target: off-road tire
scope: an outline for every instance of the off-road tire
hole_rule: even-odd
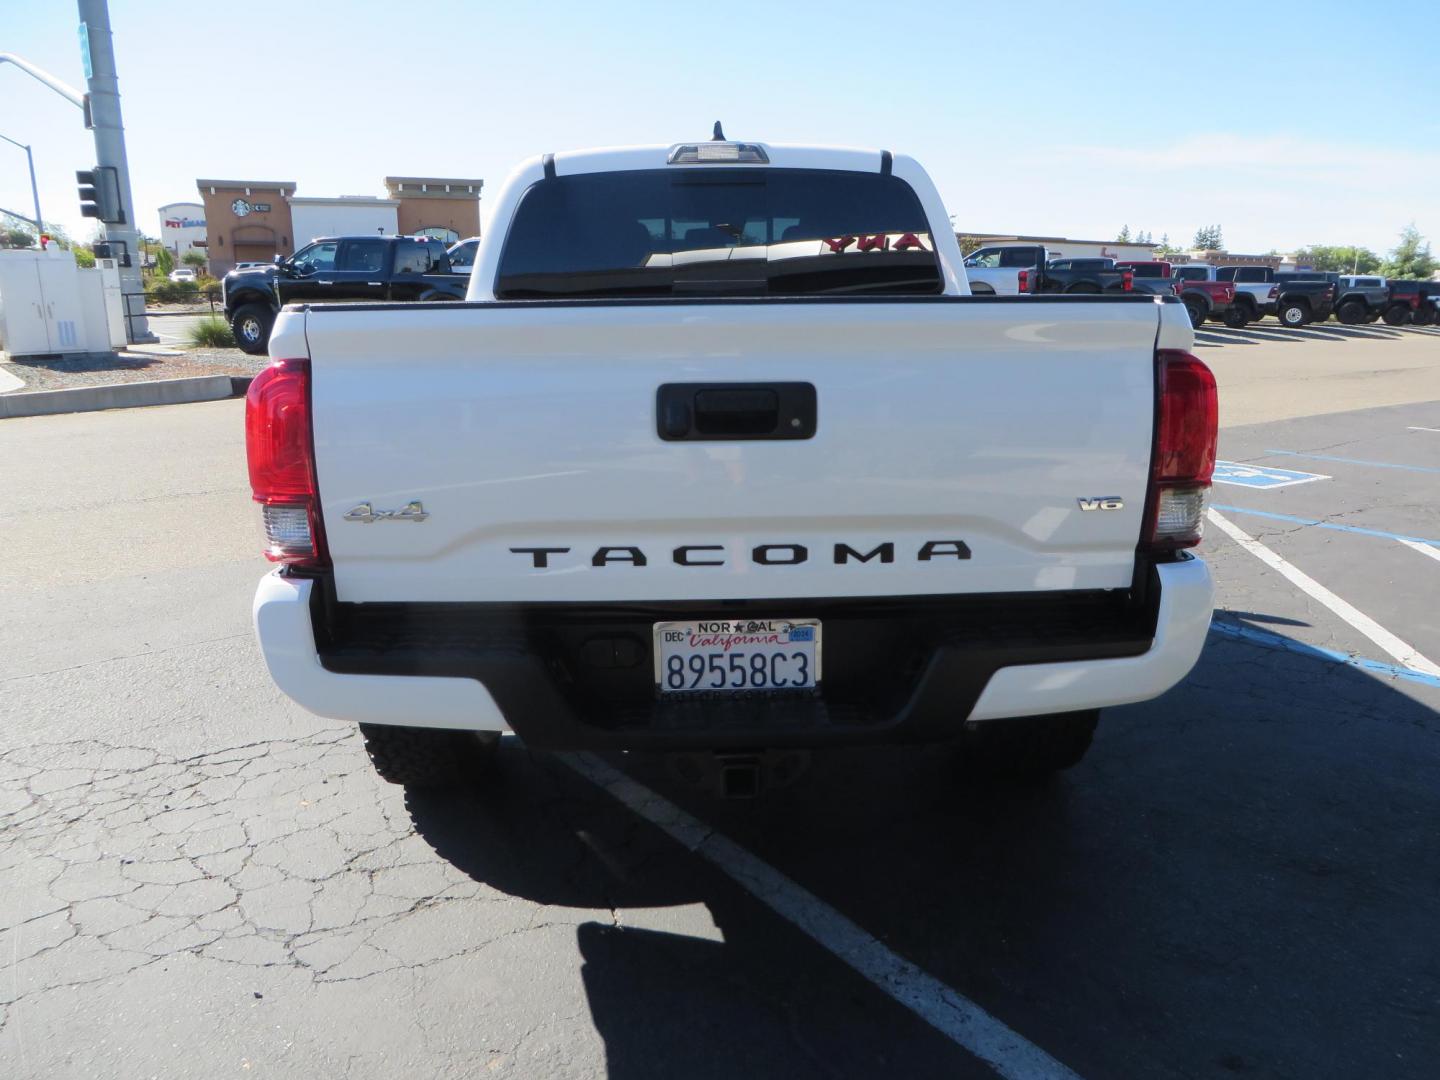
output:
[[[493,762],[499,743],[499,733],[444,730],[361,723],[360,728],[366,750],[377,773],[388,782],[412,788],[433,788],[459,785],[478,776]]]
[[[1392,326],[1399,326],[1404,324],[1409,321],[1410,315],[1409,309],[1398,304],[1387,309],[1382,316],[1386,324]]]
[[[243,305],[236,310],[230,321],[232,333],[240,349],[249,355],[264,355],[268,349],[268,342],[275,315],[266,304],[251,303]]]
[[[1223,313],[1222,320],[1227,327],[1234,329],[1242,329],[1251,321],[1245,309],[1240,307],[1230,307]]]
[[[1435,313],[1429,310],[1422,308],[1412,314],[1411,320],[1412,325],[1421,326],[1428,326],[1435,322]]]
[[[1035,780],[1069,768],[1079,763],[1089,748],[1099,719],[1099,709],[1086,711],[967,723],[957,744],[957,765],[963,777],[971,779]]]
[[[1362,301],[1354,300],[1348,300],[1341,304],[1336,314],[1339,322],[1349,325],[1354,325],[1363,321],[1366,313],[1365,305]]]
[[[1203,306],[1197,302],[1186,301],[1185,305],[1189,319],[1193,329],[1198,329],[1202,327],[1206,318],[1206,312]]]
[[[1297,302],[1282,303],[1277,310],[1277,317],[1283,326],[1289,328],[1301,328],[1311,321],[1312,315],[1310,309],[1305,303]]]

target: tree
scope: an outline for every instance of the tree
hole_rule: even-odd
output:
[[[72,249],[72,253],[78,266],[82,268],[93,268],[96,264],[96,259],[92,251],[84,247],[77,246]]]
[[[31,231],[21,227],[7,227],[0,229],[0,247],[15,248],[30,248],[35,246],[36,240],[35,234]]]
[[[1114,240],[1118,243],[1129,243],[1131,240],[1131,235],[1128,224],[1124,224]]]
[[[1311,245],[1291,253],[1291,258],[1297,265],[1302,264],[1318,270],[1355,274],[1372,274],[1380,270],[1381,258],[1368,248],[1353,245],[1343,246]]]
[[[1180,249],[1176,247],[1172,247],[1169,240],[1168,233],[1163,234],[1159,243],[1155,249],[1157,253],[1163,257],[1178,253]]]
[[[962,256],[967,256],[982,246],[982,241],[978,238],[970,235],[962,234],[957,234],[957,240],[961,250]]]
[[[1151,235],[1148,231],[1137,231],[1134,242],[1138,244],[1148,245],[1153,243]]]
[[[173,256],[167,248],[161,246],[154,252],[155,258],[155,271],[162,276],[168,276],[174,268],[174,261]]]
[[[1223,239],[1221,225],[1215,225],[1203,226],[1196,231],[1192,244],[1196,250],[1218,250],[1223,249]]]
[[[197,249],[192,248],[185,253],[182,257],[182,263],[195,269],[198,275],[202,273],[207,261],[206,255]]]
[[[1431,253],[1430,246],[1412,223],[1401,232],[1399,243],[1383,266],[1383,271],[1387,277],[1405,279],[1429,279],[1440,265]]]

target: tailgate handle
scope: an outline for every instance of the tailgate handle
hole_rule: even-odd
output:
[[[810,439],[814,436],[817,426],[816,388],[810,383],[673,383],[659,386],[656,398],[657,431],[664,441],[774,440]]]

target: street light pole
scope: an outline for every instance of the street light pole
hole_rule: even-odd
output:
[[[122,224],[101,223],[106,240],[124,243],[132,257],[130,267],[120,267],[121,290],[127,313],[127,333],[132,343],[159,341],[148,328],[145,316],[145,298],[141,269],[142,255],[139,232],[129,176],[111,28],[107,0],[77,0],[87,80],[90,124],[93,129],[98,166],[115,168],[121,206],[126,216]]]
[[[22,148],[26,152],[32,189],[32,196],[34,205],[35,223],[37,230],[37,244],[39,235],[44,233],[44,229],[39,200],[31,146],[27,144],[22,144],[0,133],[0,139]]]

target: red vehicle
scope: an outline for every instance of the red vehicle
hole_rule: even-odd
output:
[[[1165,261],[1121,262],[1116,264],[1117,269],[1130,269],[1133,274],[1134,291],[1147,291],[1158,295],[1168,292],[1181,298],[1185,305],[1193,327],[1199,328],[1208,318],[1218,319],[1233,327],[1245,326],[1245,311],[1235,306],[1235,287],[1233,282],[1220,282],[1192,273],[1193,267],[1176,267]]]

